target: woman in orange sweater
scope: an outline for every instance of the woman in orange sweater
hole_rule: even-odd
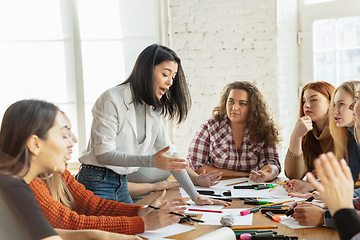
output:
[[[90,191],[86,190],[82,184],[78,183],[67,169],[63,174],[54,174],[51,178],[45,179],[47,183],[36,177],[29,185],[46,217],[53,227],[64,229],[95,229],[126,234],[135,234],[144,232],[146,230],[152,230],[164,227],[170,225],[179,221],[179,216],[168,214],[169,211],[175,211],[179,210],[179,206],[186,204],[179,201],[183,199],[175,199],[171,202],[164,204],[161,210],[154,211],[150,208],[103,199],[95,195]],[[77,140],[71,130],[71,124],[68,118],[64,115],[69,127],[69,134],[74,143],[68,146],[68,151],[64,157],[66,161],[70,159],[71,149]],[[158,206],[162,205],[161,200],[165,194],[165,190],[151,205]],[[181,214],[184,208],[180,207]]]

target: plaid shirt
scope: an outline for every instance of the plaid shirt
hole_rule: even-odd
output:
[[[279,157],[276,146],[271,146],[264,143],[258,144],[250,142],[249,138],[250,138],[248,129],[246,129],[242,143],[239,150],[236,149],[235,143],[230,126],[227,119],[220,123],[213,117],[208,120],[202,125],[200,130],[195,135],[188,150],[187,161],[192,168],[196,171],[205,164],[211,165],[218,168],[249,172],[252,170],[260,169],[268,164],[275,165],[281,170],[281,167],[279,161]]]

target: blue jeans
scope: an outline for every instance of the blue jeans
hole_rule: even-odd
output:
[[[80,183],[84,185],[86,189],[92,191],[96,195],[102,198],[119,202],[129,203],[132,204],[133,202],[128,190],[127,183],[127,175],[122,175],[118,174],[111,170],[107,168],[92,166],[96,168],[87,168],[82,165],[79,172],[76,176],[76,180]],[[85,165],[91,167],[91,165]]]

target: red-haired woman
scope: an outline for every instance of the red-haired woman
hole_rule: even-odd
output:
[[[310,172],[314,170],[313,162],[320,154],[331,151],[334,151],[334,143],[329,128],[329,123],[328,114],[331,97],[335,88],[329,83],[322,81],[318,81],[309,83],[302,88],[300,100],[300,116],[291,135],[289,147],[285,160],[285,173],[288,178],[293,179],[301,179],[305,176],[306,172]]]

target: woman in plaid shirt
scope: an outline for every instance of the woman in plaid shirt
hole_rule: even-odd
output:
[[[276,145],[280,142],[279,130],[271,116],[268,105],[265,101],[263,96],[254,84],[246,81],[229,83],[224,89],[221,96],[220,105],[213,110],[213,117],[206,121],[195,135],[188,150],[187,160],[192,168],[199,173],[205,171],[219,170],[223,172],[223,176],[243,177],[247,177],[256,182],[270,181],[278,175],[281,169]]]

